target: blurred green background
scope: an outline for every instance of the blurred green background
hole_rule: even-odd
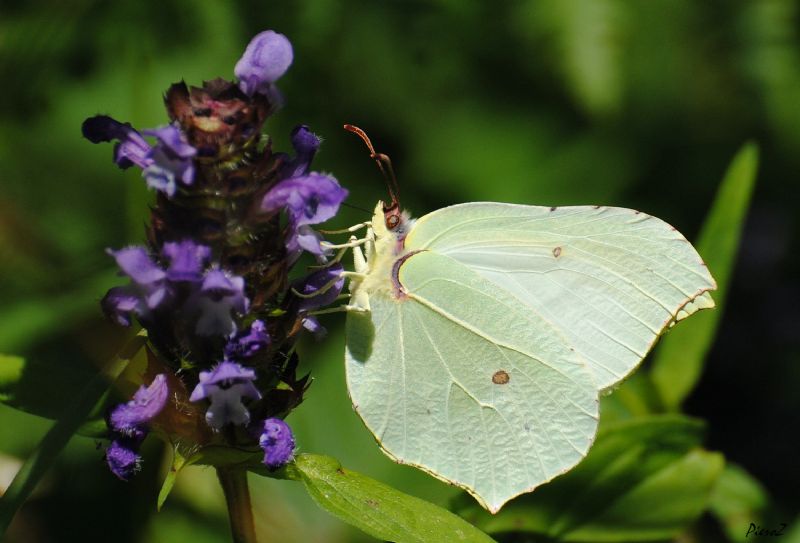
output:
[[[118,170],[111,162],[111,146],[93,146],[79,136],[82,119],[101,112],[145,129],[167,121],[160,96],[173,81],[232,77],[233,67],[251,36],[269,27],[287,35],[295,46],[295,64],[279,83],[288,103],[266,126],[278,149],[287,149],[290,128],[303,122],[326,139],[314,168],[331,172],[352,192],[348,203],[369,210],[385,193],[383,182],[360,142],[340,128],[345,121],[365,128],[379,150],[391,154],[401,185],[402,205],[417,215],[461,201],[489,200],[541,205],[602,204],[637,208],[667,220],[693,240],[730,158],[745,140],[755,139],[762,149],[759,177],[721,328],[700,384],[688,401],[687,411],[709,421],[707,446],[746,468],[766,486],[783,521],[790,522],[800,508],[797,432],[800,427],[800,268],[797,213],[800,164],[800,2],[785,0],[691,2],[687,0],[403,1],[185,1],[1,0],[0,17],[0,351],[74,367],[93,365],[113,354],[122,334],[102,320],[97,303],[108,287],[120,283],[103,249],[142,241],[150,194],[136,172]],[[9,542],[114,541],[226,541],[229,535],[222,497],[211,469],[189,468],[161,513],[155,514],[155,496],[166,465],[162,448],[151,443],[142,473],[130,485],[117,481],[105,467],[94,441],[76,437],[11,527]],[[323,343],[301,345],[303,361],[316,377],[305,403],[290,418],[302,450],[336,456],[344,465],[445,506],[456,490],[384,458],[350,407],[343,376],[343,318],[335,315],[325,319],[331,335]],[[251,478],[262,541],[315,542],[372,541],[317,508],[297,483]],[[0,405],[0,487],[4,489],[49,423]],[[335,220],[336,227],[361,222],[368,214],[348,207]],[[58,395],[69,403],[75,394],[55,383],[41,394]]]

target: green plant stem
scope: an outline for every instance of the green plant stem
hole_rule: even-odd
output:
[[[217,474],[225,496],[230,522],[233,543],[257,543],[246,470],[217,468]]]

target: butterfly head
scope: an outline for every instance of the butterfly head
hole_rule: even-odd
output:
[[[376,205],[372,221],[372,227],[377,239],[393,239],[402,246],[403,241],[411,229],[415,221],[407,211],[401,211],[397,202],[391,202],[387,204],[380,200]]]

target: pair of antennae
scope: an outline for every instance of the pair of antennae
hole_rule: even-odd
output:
[[[392,201],[390,206],[384,206],[384,211],[388,211],[399,207],[399,188],[390,158],[385,154],[375,152],[374,148],[367,134],[360,128],[346,123],[343,128],[348,131],[358,135],[366,145],[370,152],[370,156],[376,163],[387,183],[390,197]]]

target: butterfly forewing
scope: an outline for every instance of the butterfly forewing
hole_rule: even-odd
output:
[[[598,389],[605,389],[628,375],[649,351],[660,334],[673,323],[697,310],[714,306],[708,292],[717,286],[698,254],[679,232],[660,219],[629,209],[587,206],[554,208],[494,203],[470,203],[445,208],[420,218],[406,241],[406,249],[434,251],[454,259],[515,298],[520,309],[548,322],[587,361]]]

